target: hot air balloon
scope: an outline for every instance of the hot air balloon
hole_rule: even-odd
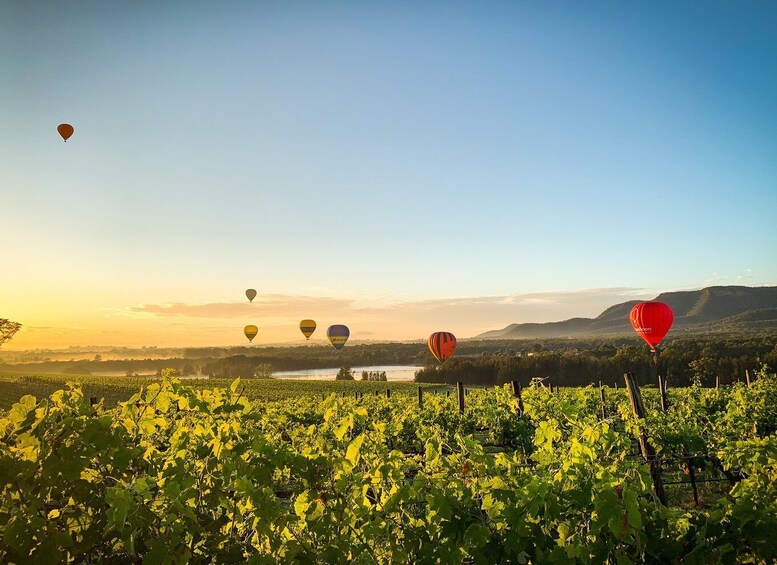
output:
[[[665,303],[653,301],[638,303],[633,307],[630,313],[630,320],[631,324],[635,330],[648,344],[654,350],[667,333],[673,324],[674,316],[671,308]]]
[[[315,321],[310,319],[306,319],[301,321],[299,325],[301,331],[305,336],[308,340],[314,332],[317,326]]]
[[[65,123],[58,125],[57,130],[65,142],[73,135],[74,129],[72,125]]]
[[[335,349],[339,351],[345,344],[349,338],[350,332],[347,326],[339,324],[331,325],[327,330],[327,337],[329,338],[330,342]]]
[[[258,327],[254,325],[247,325],[244,329],[245,336],[248,338],[249,342],[251,342],[258,332]]]
[[[431,334],[427,343],[428,347],[432,354],[440,363],[444,363],[445,360],[453,354],[457,343],[455,336],[449,332],[436,332]]]
[[[251,303],[253,300],[257,295],[257,291],[254,289],[247,289],[245,292],[246,296],[249,300]]]

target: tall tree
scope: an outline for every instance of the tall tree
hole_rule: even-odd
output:
[[[11,321],[7,319],[0,318],[0,346],[14,337],[14,336],[19,330],[22,326],[20,323]]]

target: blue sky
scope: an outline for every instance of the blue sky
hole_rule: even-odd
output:
[[[47,345],[43,327],[60,329],[60,344],[94,339],[96,329],[136,323],[138,343],[231,342],[222,331],[236,320],[215,314],[204,329],[179,312],[173,329],[158,308],[139,321],[134,316],[147,305],[230,303],[249,285],[265,296],[330,299],[382,309],[432,300],[460,300],[603,289],[644,295],[711,284],[777,284],[777,5],[773,2],[709,2],[486,3],[255,2],[211,3],[5,2],[0,8],[0,213],[13,242],[1,249],[0,308],[31,329],[15,341]],[[596,313],[601,304],[585,292],[566,309],[523,315],[518,311],[461,312],[455,322],[441,315],[409,324],[409,315],[382,326],[386,312],[362,319],[363,336],[415,339],[444,321],[465,336],[508,323]],[[64,145],[54,130],[59,122],[73,123],[76,134]],[[280,313],[265,325],[284,329],[295,313]],[[331,313],[334,322],[347,322],[350,306]]]

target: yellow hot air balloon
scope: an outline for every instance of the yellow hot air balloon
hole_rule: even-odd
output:
[[[305,319],[300,322],[300,328],[301,332],[305,335],[306,339],[309,339],[314,332],[317,326],[315,321],[310,319]]]
[[[251,342],[258,332],[258,327],[254,325],[247,325],[244,329],[244,333],[247,338],[248,338],[249,342]]]
[[[254,301],[253,300],[257,295],[257,291],[254,289],[247,289],[245,293],[250,302]]]

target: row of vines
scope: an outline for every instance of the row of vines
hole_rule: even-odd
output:
[[[764,369],[750,388],[740,384],[718,389],[670,389],[670,409],[662,414],[656,390],[643,390],[648,418],[635,422],[623,390],[607,389],[604,419],[597,387],[565,389],[553,394],[541,385],[524,388],[521,407],[508,386],[471,391],[462,414],[452,397],[428,394],[421,409],[413,395],[342,397],[334,394],[261,402],[250,399],[239,380],[224,388],[192,388],[171,378],[145,387],[114,408],[90,404],[78,384],[41,399],[26,395],[0,418],[0,561],[10,563],[48,562],[184,563],[188,562],[315,563],[486,563],[773,562],[777,555],[777,378]],[[709,463],[734,478],[731,483],[715,483],[698,505],[684,503],[685,485],[676,485],[675,504],[661,505],[654,496],[648,465],[633,453],[638,425],[647,429],[658,456],[689,455],[700,472]]]

